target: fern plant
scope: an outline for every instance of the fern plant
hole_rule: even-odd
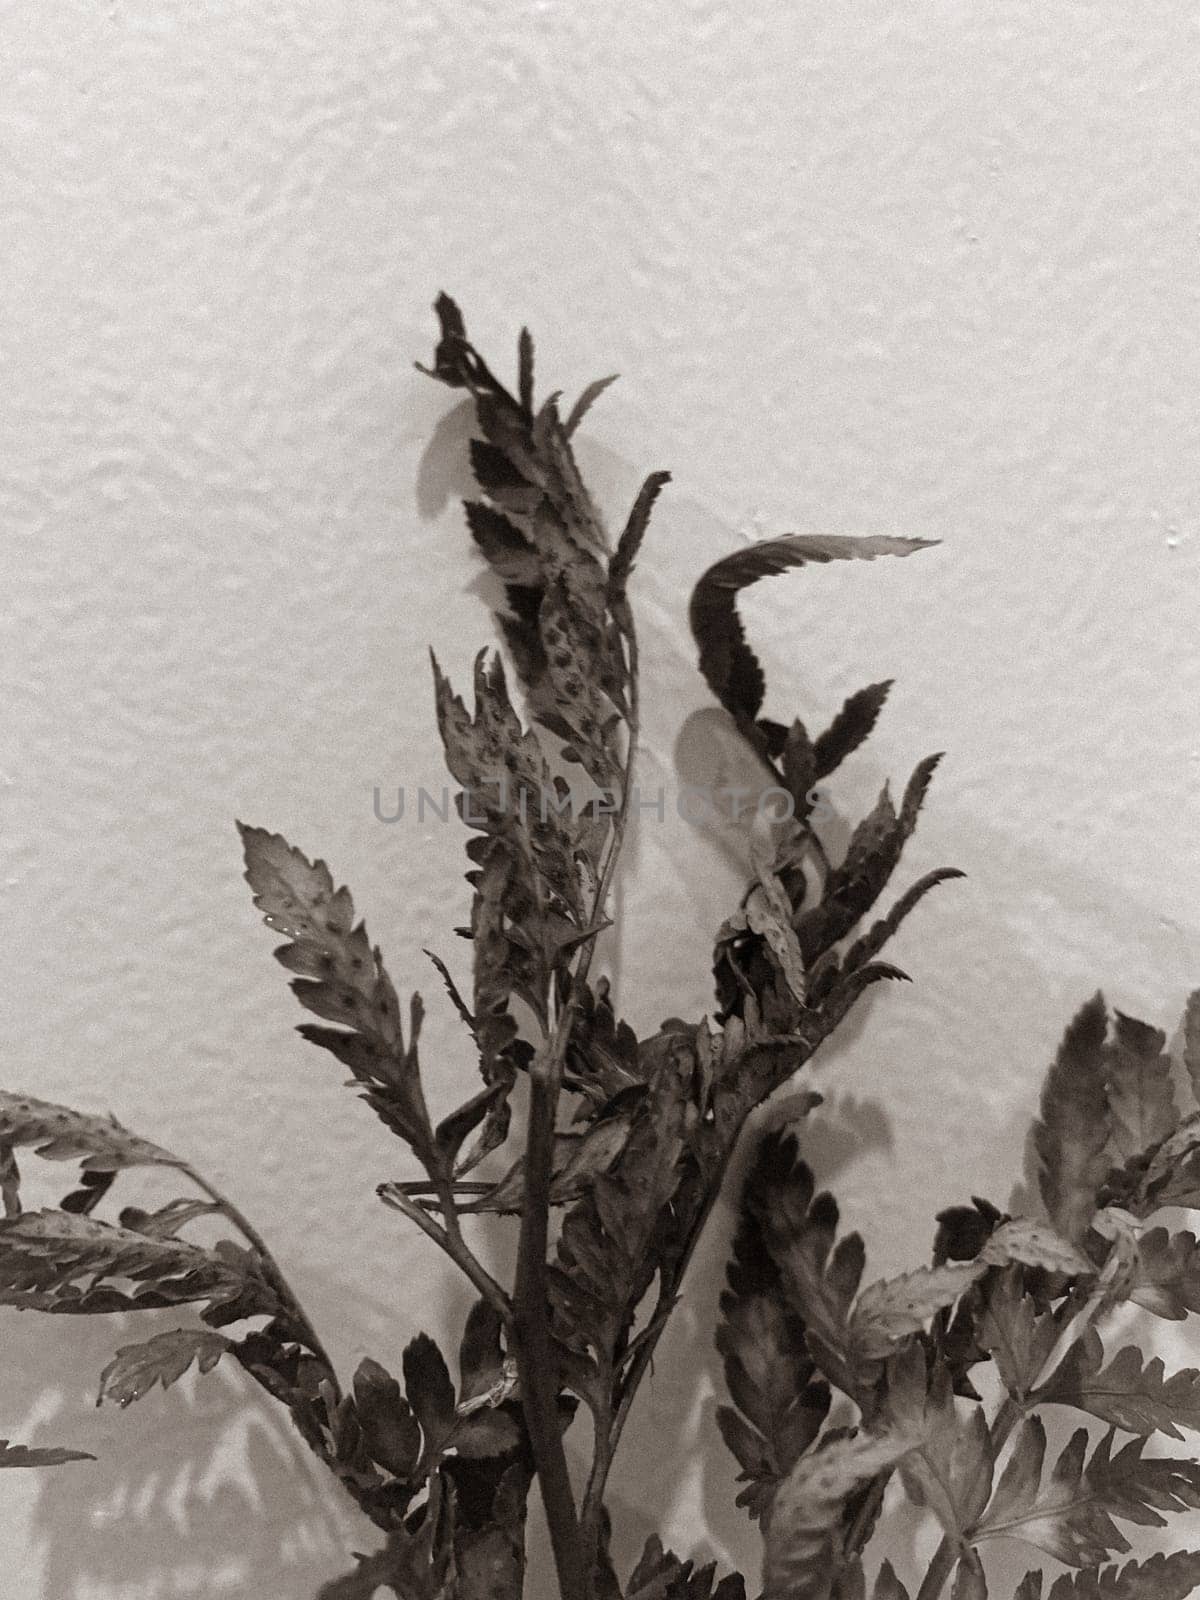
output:
[[[442,1351],[422,1333],[405,1348],[399,1378],[368,1358],[345,1384],[263,1238],[190,1162],[108,1120],[16,1093],[0,1093],[0,1304],[50,1313],[100,1314],[186,1306],[190,1324],[120,1349],[100,1376],[100,1398],[125,1405],[197,1368],[235,1362],[288,1411],[300,1435],[381,1533],[381,1546],[320,1592],[329,1600],[515,1600],[524,1590],[526,1507],[537,1484],[563,1600],[739,1600],[745,1579],[678,1559],[653,1538],[632,1573],[614,1570],[606,1490],[627,1421],[748,1118],[783,1085],[792,1083],[872,984],[905,976],[881,956],[902,920],[953,868],[926,874],[870,921],[914,827],[938,758],[920,761],[896,806],[887,787],[834,861],[815,826],[813,793],[872,732],[890,685],[859,690],[821,734],[764,716],[765,680],[736,609],[746,586],[805,564],[911,555],[922,540],[784,536],[738,550],[699,578],[689,608],[702,674],[752,755],[782,815],[749,840],[748,888],[715,935],[713,1013],[637,1038],[593,963],[636,787],[640,673],[630,580],[665,472],[648,477],[614,546],[580,476],[571,439],[609,378],[590,385],[564,418],[556,394],[535,403],[533,341],[522,332],[515,393],[492,374],[446,295],[430,377],[470,395],[478,427],[466,524],[505,595],[500,621],[526,722],[498,654],[479,653],[469,706],[433,661],[436,717],[469,841],[471,987],[464,996],[443,959],[432,957],[468,1037],[477,1075],[459,1107],[435,1124],[422,1090],[420,997],[402,1006],[377,948],[328,868],[268,830],[241,827],[247,879],[301,1005],[316,1018],[298,1031],[333,1058],[414,1161],[414,1177],[380,1185],[379,1196],[443,1250],[475,1290],[452,1374]],[[994,1539],[1019,1539],[1072,1570],[1049,1583],[1031,1570],[1017,1600],[1170,1600],[1200,1587],[1200,1553],[1111,1563],[1132,1549],[1122,1525],[1153,1526],[1200,1501],[1200,1465],[1146,1452],[1151,1435],[1200,1431],[1200,1371],[1167,1372],[1132,1343],[1112,1352],[1099,1330],[1128,1304],[1175,1321],[1200,1307],[1200,1243],[1151,1219],[1164,1208],[1200,1207],[1200,1111],[1182,1109],[1161,1031],[1108,1009],[1097,995],[1072,1022],[1047,1078],[1034,1134],[1045,1216],[1011,1217],[981,1198],[939,1216],[930,1265],[863,1288],[864,1250],[805,1166],[794,1130],[761,1137],[746,1181],[717,1337],[730,1395],[718,1424],[741,1470],[739,1502],[764,1530],[764,1594],[777,1600],[975,1600],[989,1594],[982,1553]],[[902,1576],[868,1549],[901,1493],[941,1526],[943,1541],[921,1577]],[[57,1208],[23,1209],[18,1150],[83,1169]],[[121,1171],[164,1168],[187,1190],[153,1210],[110,1208]],[[508,1217],[518,1237],[514,1281],[498,1282],[472,1241],[473,1217]],[[82,1452],[0,1444],[0,1467],[53,1466],[87,1459]],[[1044,1422],[1058,1408],[1074,1408],[1088,1423],[1049,1454]],[[1200,1092],[1200,999],[1192,998],[1185,1030],[1185,1068]],[[574,1482],[562,1442],[580,1413],[588,1469]],[[238,1236],[200,1245],[187,1231],[200,1221]],[[796,1120],[820,1102],[811,1090],[796,1099]]]

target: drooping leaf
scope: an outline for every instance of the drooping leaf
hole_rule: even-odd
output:
[[[976,1258],[986,1265],[1006,1264],[1013,1261],[1069,1277],[1086,1276],[1095,1273],[1095,1266],[1073,1244],[1044,1223],[1034,1219],[1020,1217],[1006,1219],[991,1234]]]
[[[1110,1166],[1105,1153],[1111,1131],[1106,1089],[1106,1059],[1107,1009],[1099,992],[1081,1008],[1067,1029],[1042,1089],[1039,1120],[1034,1124],[1034,1141],[1039,1161],[1039,1186],[1050,1218],[1059,1231],[1074,1243],[1083,1237],[1096,1208],[1098,1193]]]
[[[89,1453],[61,1447],[29,1447],[13,1443],[0,1437],[0,1468],[29,1468],[54,1466],[79,1461],[91,1461],[97,1459]]]
[[[1020,1538],[1070,1566],[1095,1567],[1115,1553],[1125,1554],[1131,1546],[1116,1525],[1117,1520],[1148,1526],[1165,1526],[1163,1513],[1200,1505],[1200,1464],[1166,1458],[1144,1458],[1145,1439],[1135,1438],[1113,1455],[1114,1429],[1104,1436],[1087,1457],[1088,1430],[1080,1428],[1064,1448],[1050,1473],[1043,1479],[1046,1439],[1042,1422],[1035,1416],[1025,1418],[1013,1438],[1011,1454],[986,1511],[969,1536],[974,1544],[999,1536]]]
[[[690,626],[698,647],[700,670],[713,693],[744,731],[752,730],[763,703],[765,684],[762,670],[748,643],[736,606],[737,594],[757,581],[807,564],[846,559],[870,560],[882,555],[907,555],[928,545],[929,541],[876,537],[859,539],[842,537],[789,535],[752,545],[720,560],[706,571],[694,588],[689,609]]]
[[[806,1600],[829,1600],[838,1571],[833,1549],[843,1507],[854,1490],[897,1463],[914,1447],[914,1438],[903,1433],[884,1431],[839,1438],[801,1457],[776,1492],[765,1531],[764,1600],[791,1600],[802,1594]]]
[[[58,1313],[91,1313],[154,1308],[190,1302],[206,1303],[213,1309],[237,1302],[244,1315],[275,1312],[276,1296],[259,1272],[253,1255],[226,1242],[210,1250],[175,1239],[158,1239],[83,1216],[45,1209],[0,1224],[0,1303]]]
[[[1173,1132],[1179,1120],[1171,1078],[1171,1061],[1165,1051],[1165,1033],[1116,1010],[1114,1014],[1113,1036],[1106,1050],[1105,1078],[1113,1146],[1118,1157],[1128,1158],[1157,1145]]]
[[[1181,1550],[1169,1554],[1158,1553],[1145,1560],[1132,1560],[1121,1566],[1110,1566],[1097,1571],[1085,1571],[1062,1574],[1052,1585],[1046,1600],[1186,1600],[1200,1585],[1200,1552]],[[1037,1594],[1030,1596],[1030,1600],[1040,1600],[1040,1585]]]
[[[1184,1368],[1168,1376],[1160,1357],[1145,1358],[1136,1346],[1126,1346],[1106,1363],[1102,1341],[1094,1328],[1088,1328],[1068,1351],[1046,1385],[1038,1390],[1038,1400],[1069,1405],[1134,1434],[1146,1435],[1157,1431],[1177,1440],[1183,1437],[1182,1429],[1200,1432],[1200,1370]]]
[[[856,1301],[850,1321],[850,1334],[856,1349],[867,1359],[885,1356],[899,1339],[922,1328],[936,1312],[952,1305],[981,1275],[985,1268],[982,1263],[955,1263],[931,1268],[921,1268],[891,1280],[876,1282],[864,1289]]]
[[[204,1329],[178,1329],[159,1334],[144,1342],[119,1348],[114,1358],[101,1372],[97,1405],[111,1399],[124,1408],[142,1397],[158,1383],[165,1390],[181,1378],[194,1362],[201,1374],[208,1374],[231,1347],[230,1342],[220,1334]]]
[[[417,1049],[422,1010],[418,995],[412,999],[409,1039],[405,1040],[397,997],[377,947],[372,947],[362,922],[355,923],[353,901],[347,888],[337,888],[324,861],[311,861],[279,835],[238,823],[245,850],[246,878],[268,926],[287,935],[291,942],[276,949],[276,959],[297,976],[290,985],[303,1007],[340,1026],[339,1030],[305,1024],[298,1029],[304,1037],[328,1050],[349,1069],[365,1100],[390,1130],[406,1141],[426,1164],[437,1161],[437,1149],[421,1086]]]
[[[0,1091],[0,1147],[16,1148],[34,1146],[36,1155],[55,1161],[80,1160],[84,1171],[109,1172],[140,1165],[180,1165],[180,1159],[161,1147],[132,1134],[113,1118],[87,1114],[29,1096]]]

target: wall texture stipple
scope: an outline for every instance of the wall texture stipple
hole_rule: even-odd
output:
[[[851,764],[838,800],[851,815],[928,749],[947,749],[906,872],[954,862],[970,874],[917,913],[894,950],[915,984],[877,995],[825,1062],[809,1157],[867,1239],[876,1276],[923,1260],[932,1211],[977,1193],[1008,1199],[1040,1076],[1067,1016],[1093,990],[1162,1021],[1200,979],[1200,655],[1194,645],[1200,562],[1200,20],[1173,1],[820,6],[689,1],[576,7],[561,0],[218,0],[186,8],[140,0],[0,3],[0,205],[6,249],[0,304],[0,517],[6,551],[0,772],[3,1084],[117,1116],[210,1169],[271,1239],[339,1359],[394,1362],[419,1324],[439,1335],[465,1305],[437,1256],[373,1198],[397,1151],[303,1042],[242,884],[234,817],[281,831],[350,884],[399,984],[429,997],[427,1059],[466,1081],[461,1033],[421,947],[455,956],[463,833],[432,820],[376,821],[372,787],[443,783],[425,656],[431,641],[458,682],[491,629],[456,499],[466,486],[461,413],[411,366],[431,350],[433,294],[450,290],[489,355],[534,329],[542,383],[573,393],[602,372],[622,373],[584,425],[580,456],[615,521],[649,469],[673,472],[632,587],[645,638],[645,782],[674,783],[696,757],[682,726],[707,700],[686,634],[685,598],[701,567],[743,538],[789,530],[941,539],[918,560],[779,578],[744,606],[782,711],[822,720],[860,683],[898,679],[872,752]],[[189,1594],[302,1600],[372,1538],[266,1408],[221,1374],[121,1413],[89,1407],[114,1330],[81,1318],[47,1324],[5,1313],[0,1432],[91,1448],[105,1469],[4,1475],[1,1519],[11,1600],[151,1600]],[[719,1219],[649,1387],[616,1496],[622,1571],[659,1510],[680,1553],[748,1560],[757,1540],[732,1504],[733,1468],[711,1424],[720,1372],[709,1343],[729,1218]],[[709,1005],[710,935],[740,891],[741,865],[709,832],[643,817],[621,881],[622,932],[601,955],[639,1026]]]

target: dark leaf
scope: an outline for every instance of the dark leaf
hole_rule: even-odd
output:
[[[259,1273],[254,1256],[227,1243],[210,1250],[175,1239],[160,1240],[87,1217],[59,1211],[27,1213],[0,1226],[0,1303],[58,1313],[81,1313],[154,1308],[170,1304],[205,1302],[215,1308],[234,1302],[249,1307],[242,1314],[275,1313],[276,1297]]]
[[[1165,1033],[1118,1011],[1114,1015],[1113,1037],[1107,1048],[1105,1075],[1113,1146],[1118,1158],[1128,1158],[1159,1144],[1171,1134],[1180,1120],[1172,1088],[1170,1059],[1165,1052]]]
[[[454,1388],[445,1361],[433,1340],[421,1332],[410,1342],[403,1353],[403,1368],[407,1401],[421,1426],[425,1441],[426,1456],[434,1455],[440,1450],[452,1431],[456,1420]]]
[[[1068,1028],[1042,1088],[1039,1120],[1034,1124],[1034,1141],[1039,1161],[1039,1185],[1049,1216],[1061,1233],[1076,1242],[1084,1236],[1095,1211],[1098,1192],[1110,1166],[1105,1154],[1110,1132],[1109,1111],[1105,1085],[1107,1013],[1103,997],[1098,993],[1082,1007]]]
[[[1180,1550],[1170,1554],[1158,1553],[1142,1561],[1130,1561],[1119,1567],[1114,1566],[1098,1570],[1063,1574],[1052,1585],[1046,1600],[1186,1600],[1200,1585],[1200,1552]],[[1027,1600],[1040,1600],[1040,1584],[1036,1593],[1032,1592]]]
[[[873,1600],[910,1600],[909,1590],[899,1581],[890,1562],[885,1559],[881,1566],[873,1592]]]
[[[892,680],[886,680],[858,690],[847,699],[829,727],[817,739],[814,746],[814,766],[813,781],[818,781],[832,772],[867,739],[875,725],[892,685]]]
[[[641,546],[655,502],[662,489],[670,480],[670,473],[660,471],[651,474],[642,485],[609,565],[608,576],[608,589],[609,603],[617,614],[617,607],[623,605],[628,581]]]
[[[711,566],[694,587],[688,618],[699,650],[699,668],[713,693],[744,730],[752,726],[761,709],[766,685],[760,665],[748,645],[736,607],[738,593],[761,579],[812,563],[824,563],[844,559],[872,559],[881,555],[906,555],[927,546],[929,541],[876,537],[859,539],[840,537],[791,535],[762,542],[738,551]]]
[[[574,433],[591,407],[599,397],[617,378],[618,374],[612,374],[587,384],[572,408],[563,426],[565,435],[569,439]]]
[[[121,1347],[101,1374],[97,1404],[110,1399],[125,1407],[139,1399],[158,1384],[165,1390],[181,1378],[194,1361],[201,1374],[208,1374],[231,1347],[230,1342],[220,1334],[202,1329],[179,1329],[154,1336],[147,1342]]]
[[[88,1453],[60,1447],[28,1447],[0,1438],[0,1468],[25,1468],[51,1466],[86,1460],[90,1461],[97,1459]]]
[[[1200,1103],[1200,988],[1190,994],[1187,1000],[1183,1023],[1183,1060],[1192,1086],[1194,1098]]]
[[[412,1410],[401,1394],[399,1384],[380,1364],[369,1358],[363,1358],[355,1372],[353,1386],[356,1415],[364,1444],[373,1461],[402,1480],[413,1480],[421,1451],[421,1433]]]
[[[993,1279],[979,1322],[978,1339],[983,1349],[992,1354],[1007,1392],[1020,1403],[1027,1399],[1054,1349],[1059,1330],[1054,1318],[1039,1311],[1033,1298],[1024,1293],[1021,1272],[1011,1269]]]

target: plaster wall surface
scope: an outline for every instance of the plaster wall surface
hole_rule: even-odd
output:
[[[423,945],[463,966],[462,831],[433,819],[378,822],[372,789],[442,784],[425,647],[460,681],[493,633],[456,501],[468,482],[455,397],[412,371],[433,347],[432,295],[449,289],[488,356],[506,363],[523,321],[536,332],[542,390],[621,372],[580,436],[583,464],[617,526],[646,470],[674,472],[635,579],[647,659],[644,782],[670,786],[720,760],[685,627],[686,595],[703,564],[752,537],[787,531],[921,535],[943,543],[911,560],[776,579],[745,605],[777,714],[820,724],[863,682],[898,680],[879,732],[830,797],[849,819],[930,750],[948,750],[902,877],[948,862],[970,874],[922,907],[894,949],[915,982],[875,996],[823,1060],[807,1151],[884,1276],[925,1260],[934,1210],[975,1193],[1009,1199],[1042,1073],[1068,1016],[1091,992],[1170,1028],[1200,974],[1200,655],[1194,642],[1200,562],[1200,15],[1175,0],[814,5],[503,0],[277,0],[180,6],[137,0],[0,4],[2,714],[0,733],[0,1082],[118,1117],[198,1162],[259,1221],[346,1369],[368,1350],[391,1367],[418,1326],[452,1339],[467,1300],[436,1257],[373,1198],[377,1180],[402,1174],[399,1150],[308,1045],[242,881],[233,817],[280,830],[349,883],[400,987],[427,991],[427,1059],[443,1104],[470,1083],[471,1062]],[[119,1412],[91,1409],[97,1370],[136,1329],[3,1313],[0,1433],[91,1448],[102,1465],[3,1477],[4,1593],[14,1600],[151,1600],[187,1595],[303,1600],[373,1539],[270,1412],[219,1374]],[[721,1390],[710,1334],[730,1219],[722,1208],[614,1479],[618,1561],[625,1570],[655,1521],[680,1553],[752,1563],[756,1548],[711,1418]],[[639,1029],[707,1008],[710,937],[741,891],[744,863],[726,841],[669,815],[641,818],[620,885],[621,929],[601,954]]]

